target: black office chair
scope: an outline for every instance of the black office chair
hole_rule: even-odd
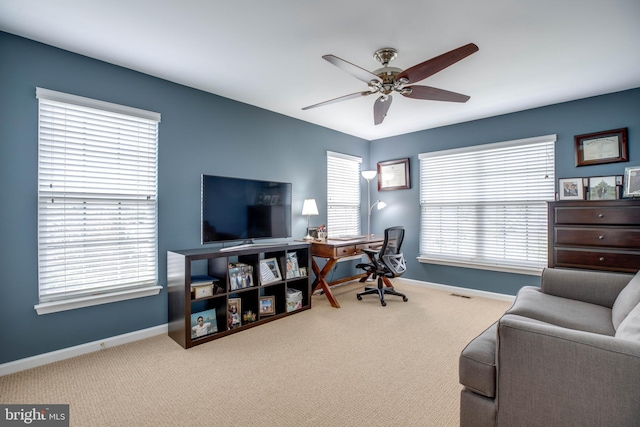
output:
[[[362,300],[362,295],[374,294],[378,294],[382,306],[387,306],[384,297],[385,294],[401,296],[405,302],[409,299],[403,294],[395,291],[393,287],[384,285],[385,278],[392,278],[401,276],[406,270],[405,260],[400,250],[404,236],[404,228],[400,226],[387,228],[384,233],[385,237],[382,247],[378,250],[366,249],[363,250],[370,259],[370,263],[356,265],[356,268],[364,269],[367,273],[367,278],[372,275],[374,280],[377,278],[377,287],[373,286],[367,286],[364,291],[357,294],[357,299]]]

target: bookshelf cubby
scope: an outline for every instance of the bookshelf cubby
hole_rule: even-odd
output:
[[[237,249],[204,248],[168,251],[167,259],[169,336],[185,349],[306,310],[311,308],[311,252],[309,243],[296,242],[287,244],[268,246],[259,245]],[[288,310],[287,295],[295,295],[302,300],[295,311]],[[268,280],[261,279],[261,262],[271,266]],[[293,253],[297,262],[294,273],[289,262]],[[200,315],[204,320],[193,330]],[[199,288],[198,292],[192,291],[192,283]],[[237,315],[233,312],[236,307],[241,307]],[[207,289],[209,283],[218,285]]]

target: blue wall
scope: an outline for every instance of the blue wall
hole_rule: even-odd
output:
[[[389,207],[374,214],[375,231],[393,225],[404,225],[409,231],[403,244],[405,256],[409,253],[406,277],[427,281],[514,295],[522,285],[538,285],[539,277],[420,263],[416,259],[419,248],[419,153],[552,134],[557,134],[556,151],[556,178],[623,175],[625,167],[640,165],[640,88],[602,96],[589,98],[445,127],[417,132],[401,136],[372,141],[370,154],[373,168],[374,162],[410,157],[411,189],[381,192],[374,197],[385,200]],[[629,162],[579,167],[575,167],[574,135],[614,129],[628,127],[629,143]]]
[[[625,166],[640,164],[640,153],[637,136],[640,131],[640,89],[624,92],[370,142],[82,56],[0,32],[0,237],[3,243],[0,264],[0,363],[7,362],[167,323],[167,297],[164,291],[157,296],[38,316],[33,307],[37,302],[37,106],[35,88],[40,87],[154,111],[161,113],[159,163],[159,284],[166,285],[166,250],[198,247],[200,239],[200,174],[224,175],[293,182],[293,235],[304,236],[306,221],[300,214],[303,198],[315,198],[320,208],[319,224],[326,220],[326,150],[363,157],[365,168],[373,169],[378,161],[410,157],[412,189],[377,194],[372,184],[372,198],[382,197],[390,206],[372,216],[372,230],[379,233],[384,227],[399,224],[407,226],[405,253],[410,263],[407,277],[415,279],[513,294],[521,285],[538,283],[534,277],[417,263],[419,214],[418,189],[418,154],[425,151],[557,133],[557,177],[565,177],[621,174]],[[573,135],[620,127],[629,127],[631,162],[578,168],[573,167]],[[347,274],[349,266],[346,262],[334,275]]]
[[[0,194],[1,210],[0,233],[2,244],[0,261],[0,363],[6,362],[167,323],[167,295],[165,291],[156,296],[39,316],[33,308],[38,303],[37,282],[37,111],[36,86],[162,113],[159,135],[159,284],[166,285],[166,250],[198,247],[200,243],[200,174],[235,176],[293,183],[293,237],[303,237],[306,230],[306,219],[300,215],[304,198],[315,198],[320,206],[326,206],[326,151],[331,150],[362,157],[367,163],[369,146],[367,141],[257,108],[0,32]]]

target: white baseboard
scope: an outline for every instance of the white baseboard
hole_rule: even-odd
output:
[[[168,333],[168,323],[150,328],[75,346],[2,364],[0,366],[0,377],[6,375],[85,354],[155,336]],[[451,292],[460,295],[475,296],[513,302],[515,300],[515,296],[472,289],[402,278],[401,280],[409,282],[413,284]]]
[[[454,293],[458,295],[475,296],[499,300],[513,302],[516,296],[504,294],[478,290],[448,285],[439,284],[411,279],[406,279],[402,278],[403,281],[407,281],[419,286],[422,286],[446,291]]]
[[[155,336],[168,333],[168,324],[157,326],[125,334],[83,344],[59,350],[14,361],[3,364],[0,364],[0,377],[6,375],[70,358],[89,353]]]

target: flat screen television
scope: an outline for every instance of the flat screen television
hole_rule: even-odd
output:
[[[292,183],[287,183],[208,175],[203,175],[201,189],[201,235],[203,244],[236,241],[251,243],[253,239],[286,238],[291,236],[291,213]]]

